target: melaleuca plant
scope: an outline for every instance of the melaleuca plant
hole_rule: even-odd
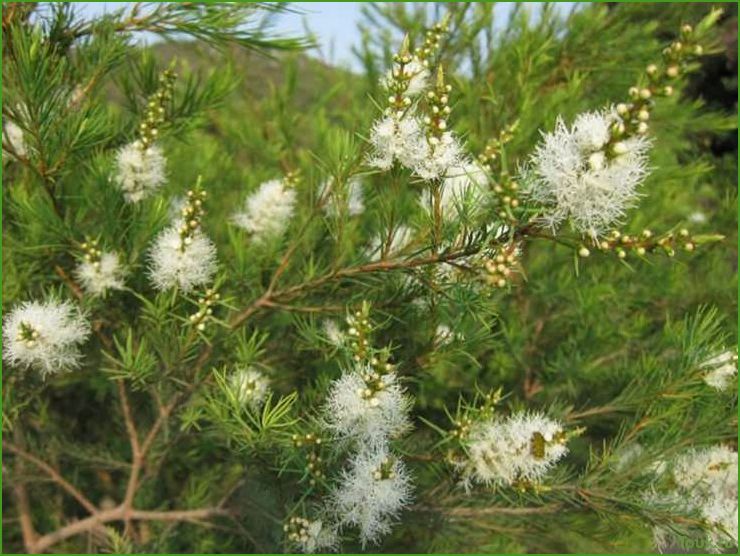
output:
[[[735,121],[684,98],[684,84],[718,48],[720,10],[681,20],[664,45],[633,8],[589,6],[562,18],[546,6],[535,22],[517,7],[503,33],[494,32],[492,8],[483,4],[369,6],[362,26],[365,81],[289,52],[310,44],[267,35],[272,5],[167,3],[128,8],[89,22],[66,6],[3,6],[3,363],[4,547],[27,552],[175,552],[488,551],[531,552],[655,550],[676,546],[723,550],[737,545],[737,352],[733,347],[735,298],[733,252],[735,163],[713,171],[695,134],[723,132]],[[170,45],[137,46],[133,33],[143,31],[195,39]],[[240,69],[206,72],[193,44],[204,46],[208,58]],[[267,87],[249,73],[278,72]],[[281,49],[276,63],[261,56]]]

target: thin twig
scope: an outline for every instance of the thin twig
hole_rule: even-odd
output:
[[[19,482],[13,486],[14,495],[17,503],[23,541],[27,553],[36,553],[35,545],[36,541],[36,535],[31,516],[30,504],[26,490],[25,485]]]
[[[41,552],[45,551],[55,544],[71,537],[96,529],[102,524],[116,521],[135,520],[164,521],[184,521],[197,523],[201,520],[219,516],[227,516],[229,512],[221,508],[207,508],[191,510],[160,511],[128,510],[122,505],[113,509],[102,511],[85,519],[70,524],[37,539],[33,545],[36,552]]]
[[[418,506],[411,507],[413,511],[437,513],[441,513],[449,517],[463,517],[467,518],[494,515],[528,515],[537,514],[554,513],[562,509],[562,504],[550,504],[546,505],[533,507],[513,507],[491,506],[477,508],[473,507]]]
[[[4,439],[2,443],[3,448],[34,465],[43,471],[64,490],[79,502],[86,510],[92,514],[98,511],[97,507],[75,487],[70,483],[53,467],[49,464],[18,446]]]
[[[118,391],[125,423],[133,455],[140,452],[140,447],[138,435],[131,411],[125,384],[123,380],[117,380]]]

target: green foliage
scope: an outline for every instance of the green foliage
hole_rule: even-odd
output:
[[[648,228],[658,235],[688,228],[696,249],[672,257],[596,248],[579,257],[588,240],[564,227],[556,235],[528,224],[542,208],[523,197],[518,208],[503,201],[527,170],[534,147],[560,116],[570,123],[577,114],[627,100],[629,90],[687,21],[694,24],[711,62],[722,53],[716,29],[730,18],[706,6],[584,5],[567,14],[547,3],[539,10],[517,3],[504,23],[491,3],[368,3],[359,31],[361,75],[326,66],[300,52],[311,41],[273,37],[269,23],[286,7],[270,3],[161,3],[119,10],[88,22],[68,3],[52,3],[35,14],[40,25],[30,24],[26,9],[3,7],[3,120],[20,126],[27,150],[20,154],[3,131],[3,310],[7,314],[23,301],[59,296],[79,304],[92,326],[80,368],[42,380],[32,371],[5,365],[3,389],[5,551],[200,552],[270,552],[295,550],[284,538],[283,525],[289,517],[312,515],[338,481],[351,449],[326,433],[324,406],[330,386],[359,360],[389,363],[413,399],[412,431],[391,444],[411,468],[416,498],[377,550],[389,552],[620,552],[653,550],[652,527],[671,529],[682,540],[698,540],[709,526],[680,508],[644,497],[657,484],[650,469],[692,447],[737,444],[737,391],[718,392],[705,384],[702,364],[737,341],[737,152],[713,152],[708,146],[736,129],[737,117],[700,96],[677,95],[659,100],[650,115],[650,172],[620,231],[636,237]],[[405,36],[417,47],[435,21],[450,26],[437,56],[452,87],[450,123],[472,157],[488,164],[493,183],[507,189],[481,214],[470,202],[458,201],[459,221],[442,223],[418,201],[427,185],[397,165],[385,173],[367,165],[371,124],[388,102],[382,81]],[[464,491],[454,459],[466,453],[461,426],[519,410],[541,411],[565,424],[570,454],[538,483]],[[149,274],[151,245],[200,176],[207,194],[202,229],[217,245],[218,267],[212,292],[153,289]],[[117,150],[134,140],[165,69],[178,73],[157,139],[167,158],[167,182],[155,195],[137,204],[126,203],[113,181]],[[288,176],[298,201],[285,233],[260,243],[229,220],[263,181]],[[120,254],[127,270],[124,288],[94,298],[81,289],[75,272],[87,237]],[[462,269],[478,254],[517,268],[501,287],[482,278],[451,284],[436,272],[445,259]],[[259,405],[246,404],[233,379],[238,369],[260,371],[271,388]],[[111,519],[87,536],[44,537],[90,515],[74,490]],[[367,354],[345,336],[357,312],[369,318]],[[385,255],[402,225],[417,230],[399,258]],[[346,203],[355,178],[363,183],[364,213],[352,216]],[[135,46],[135,33],[147,31],[171,40],[148,47]],[[27,514],[40,538],[28,541],[16,516]],[[341,532],[345,552],[363,549],[349,527]],[[697,91],[696,77],[681,77],[675,89]],[[162,513],[127,521],[119,509]]]

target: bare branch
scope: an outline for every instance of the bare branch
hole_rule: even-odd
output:
[[[70,483],[51,465],[9,441],[3,440],[2,443],[3,448],[34,465],[43,471],[56,483],[64,490],[75,499],[89,512],[93,514],[98,511],[97,507],[75,487]]]

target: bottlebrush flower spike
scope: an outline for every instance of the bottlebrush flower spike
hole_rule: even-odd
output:
[[[260,409],[268,395],[269,391],[269,380],[261,373],[253,368],[238,368],[230,377],[229,382],[236,398],[239,403],[254,410]]]
[[[630,207],[634,206],[639,196],[638,188],[648,173],[647,154],[650,144],[643,136],[638,135],[610,144],[610,130],[623,124],[615,110],[608,109],[600,112],[591,112],[579,115],[570,129],[560,118],[553,132],[545,133],[531,160],[533,175],[527,186],[526,195],[543,206],[543,219],[551,228],[556,228],[568,218],[577,231],[595,238],[602,235],[622,219]]]
[[[410,426],[408,415],[410,408],[410,402],[399,383],[395,372],[380,374],[369,365],[359,366],[344,374],[331,385],[324,413],[326,428],[338,438],[354,441],[364,444],[373,444],[385,442],[389,438],[395,437],[406,431]]]
[[[160,147],[156,145],[145,146],[138,140],[121,148],[116,155],[117,172],[114,180],[122,191],[127,202],[137,203],[152,195],[166,183],[166,160]]]
[[[96,240],[90,240],[82,244],[82,248],[85,252],[84,258],[75,271],[76,277],[84,291],[93,296],[99,296],[111,289],[121,289],[125,286],[123,281],[124,271],[117,253],[100,251]]]
[[[378,542],[382,536],[390,532],[393,522],[397,519],[400,512],[410,503],[412,496],[411,478],[403,462],[396,456],[390,453],[386,445],[363,449],[352,457],[348,468],[342,472],[338,485],[330,495],[330,506],[341,525],[350,525],[358,527],[363,548],[366,544]]]
[[[562,424],[538,413],[520,412],[505,418],[496,418],[476,424],[471,431],[467,442],[468,460],[465,464],[464,484],[468,485],[473,482],[497,486],[510,486],[519,480],[535,482],[540,479],[568,452],[565,433]]]
[[[67,301],[51,301],[42,302],[34,301],[23,303],[6,315],[3,324],[3,357],[9,364],[34,368],[40,372],[43,377],[77,367],[81,358],[79,347],[89,336],[90,326],[77,307]]]
[[[149,255],[150,262],[149,275],[154,287],[162,291],[177,286],[184,292],[189,292],[198,286],[208,285],[216,271],[216,249],[214,244],[201,230],[202,207],[206,192],[196,188],[188,192],[186,205],[182,210],[182,218],[169,227],[162,231],[156,239]]]
[[[232,216],[232,222],[237,226],[249,232],[255,241],[260,242],[282,235],[288,226],[295,210],[296,200],[296,193],[291,183],[276,179],[262,183],[257,190],[246,199],[243,210],[236,213]]]

